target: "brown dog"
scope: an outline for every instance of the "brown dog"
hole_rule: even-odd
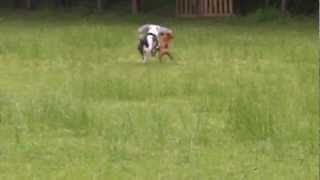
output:
[[[165,55],[167,55],[172,61],[173,59],[173,58],[170,52],[169,53],[169,48],[171,44],[173,37],[174,36],[170,33],[163,33],[159,35],[161,36],[160,37],[159,41],[160,39],[159,54],[159,58],[160,62],[162,61],[162,57]]]

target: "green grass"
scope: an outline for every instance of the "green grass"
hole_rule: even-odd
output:
[[[247,180],[318,179],[318,128],[319,106],[318,50],[316,26],[313,19],[288,19],[259,23],[240,18],[220,20],[192,20],[150,17],[118,17],[114,15],[87,16],[81,18],[73,14],[57,14],[43,12],[22,14],[2,13],[0,25],[0,179],[187,179],[242,179]],[[147,22],[160,23],[174,28],[176,32],[173,49],[176,62],[167,61],[160,63],[155,59],[146,65],[142,64],[136,49],[136,27]]]

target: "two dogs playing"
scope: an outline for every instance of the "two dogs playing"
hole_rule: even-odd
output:
[[[144,37],[145,38],[140,39],[140,43],[139,44],[138,49],[140,53],[143,57],[143,63],[147,63],[147,62],[151,56],[155,56],[158,52],[158,56],[161,63],[163,57],[166,55],[172,60],[173,60],[173,57],[170,52],[170,46],[172,42],[173,38],[172,32],[162,32],[158,34],[158,38],[155,34],[151,33],[147,33]]]

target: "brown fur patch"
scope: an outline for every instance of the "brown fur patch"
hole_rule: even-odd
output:
[[[163,35],[162,33],[160,37],[160,41],[159,58],[161,62],[162,57],[165,55],[169,56],[171,60],[172,58],[173,60],[173,58],[169,50],[171,44],[173,39],[173,35],[170,33],[163,33]]]

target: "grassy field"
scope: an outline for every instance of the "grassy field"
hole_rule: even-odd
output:
[[[278,20],[267,22],[252,22],[245,18],[218,20],[191,20],[150,17],[118,17],[114,15],[86,16],[80,18],[75,14],[21,13],[17,15],[6,13],[0,15],[0,179],[80,179],[156,179],[173,180],[186,179],[283,180],[318,179],[318,135],[319,105],[318,50],[316,26],[312,18]],[[160,63],[155,59],[144,66],[136,49],[137,38],[136,29],[139,25],[150,22],[159,23],[174,28],[176,32],[173,49],[176,60]]]

